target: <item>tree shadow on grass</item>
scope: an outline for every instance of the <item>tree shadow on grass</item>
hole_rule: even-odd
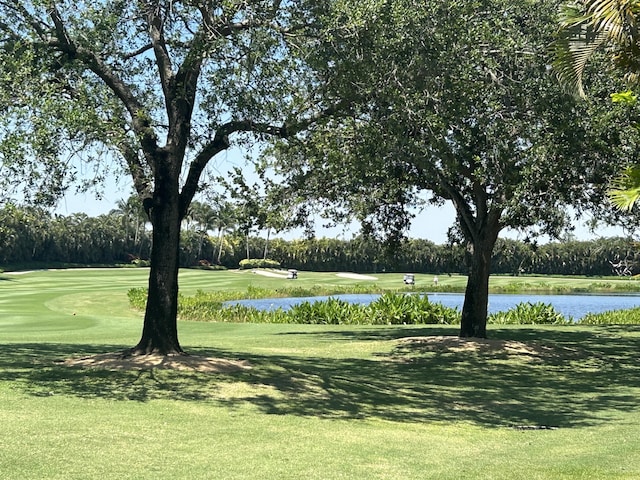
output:
[[[0,346],[0,382],[7,382],[31,395],[72,395],[84,398],[101,398],[142,402],[158,399],[208,402],[231,409],[248,406],[266,414],[348,419],[369,418],[400,422],[467,422],[487,427],[522,426],[580,427],[605,423],[621,413],[639,411],[640,365],[637,360],[640,343],[640,330],[624,327],[587,329],[509,329],[492,331],[492,336],[533,343],[541,347],[536,355],[514,355],[503,350],[459,351],[397,340],[406,337],[425,335],[425,330],[409,328],[316,331],[291,334],[324,336],[333,341],[368,340],[388,340],[388,350],[366,358],[334,358],[260,354],[209,349],[189,349],[192,354],[249,361],[252,369],[228,373],[207,373],[157,370],[139,371],[113,371],[72,368],[58,364],[56,360],[79,354],[87,355],[122,350],[122,346],[52,344],[9,344]],[[428,335],[439,334],[450,330],[428,329]]]
[[[210,399],[216,387],[214,374],[203,374],[193,371],[177,371],[156,369],[134,370],[72,367],[65,364],[65,360],[74,357],[82,357],[126,350],[130,346],[118,345],[94,345],[47,343],[11,344],[0,345],[0,382],[10,382],[14,388],[21,389],[28,394],[36,396],[69,395],[85,398],[100,398],[114,400],[129,400],[144,402],[156,399],[171,399],[185,401]]]

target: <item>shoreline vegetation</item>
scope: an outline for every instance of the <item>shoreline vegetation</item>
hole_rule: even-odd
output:
[[[207,291],[200,289],[191,295],[179,295],[179,316],[181,320],[240,323],[354,324],[376,325],[439,324],[450,325],[459,324],[460,312],[456,309],[429,302],[427,295],[406,295],[410,293],[459,293],[464,292],[464,276],[448,277],[441,281],[428,285],[423,277],[423,285],[390,286],[386,279],[387,274],[382,274],[378,277],[366,277],[370,282],[362,283],[356,274],[351,276],[351,280],[358,282],[347,285],[331,284],[316,284],[300,286],[287,284],[269,288],[249,284],[245,290],[223,290]],[[640,292],[640,283],[634,279],[624,280],[613,278],[590,279],[586,277],[580,279],[568,277],[494,277],[490,291],[495,294],[508,293],[583,294],[587,293],[614,294]],[[620,310],[589,314],[578,320],[563,315],[555,310],[551,304],[531,301],[520,303],[510,310],[489,315],[488,324],[640,324],[640,308]],[[262,311],[255,308],[239,305],[226,306],[224,302],[236,300],[273,298],[334,296],[348,294],[381,294],[380,298],[368,305],[356,305],[334,298],[314,302],[306,301],[287,310]],[[146,288],[135,288],[128,291],[130,305],[135,309],[144,310],[146,298]],[[350,278],[342,273],[336,273],[340,278]]]

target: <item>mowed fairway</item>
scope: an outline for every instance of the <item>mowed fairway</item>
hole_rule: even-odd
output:
[[[127,289],[146,285],[146,269],[88,269],[0,275],[0,479],[574,479],[640,479],[640,328],[635,326],[587,327],[582,326],[490,328],[490,337],[512,343],[449,348],[402,340],[408,337],[454,336],[457,327],[378,327],[230,324],[179,322],[181,344],[190,353],[246,362],[252,368],[228,372],[90,370],[65,366],[60,362],[66,358],[120,350],[138,342],[143,315],[128,308]],[[183,293],[216,289],[244,290],[249,285],[272,288],[291,286],[291,281],[243,272],[212,272],[185,269],[179,277]],[[364,283],[330,273],[301,272],[297,285]],[[374,282],[389,289],[402,286],[402,275],[382,274]],[[464,277],[440,277],[440,283],[464,284]],[[416,276],[418,284],[430,284],[432,276]],[[554,279],[573,284],[584,280]]]

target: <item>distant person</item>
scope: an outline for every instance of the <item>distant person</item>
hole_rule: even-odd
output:
[[[433,282],[435,286],[439,286],[438,285],[439,280],[437,276],[434,276]]]

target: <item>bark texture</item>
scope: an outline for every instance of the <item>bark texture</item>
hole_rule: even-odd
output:
[[[488,305],[489,281],[491,259],[493,248],[493,243],[489,244],[474,245],[469,256],[469,272],[462,312],[461,324],[459,336],[464,337],[486,338],[487,334],[486,330]]]
[[[459,198],[456,204],[459,216],[462,220],[461,226],[467,240],[467,262],[469,269],[468,277],[461,317],[460,337],[487,338],[487,323],[489,284],[489,278],[491,271],[491,263],[494,247],[501,229],[500,218],[500,209],[492,210],[489,206],[487,192],[476,183],[475,194],[476,214],[472,214],[473,209]]]
[[[177,185],[178,179],[176,173],[169,169],[161,173],[158,168],[156,179],[156,187],[149,212],[153,227],[153,240],[148,295],[142,334],[140,342],[128,352],[133,355],[158,354],[166,355],[175,354],[184,354],[179,342],[177,329],[178,285],[180,230],[182,215]]]

